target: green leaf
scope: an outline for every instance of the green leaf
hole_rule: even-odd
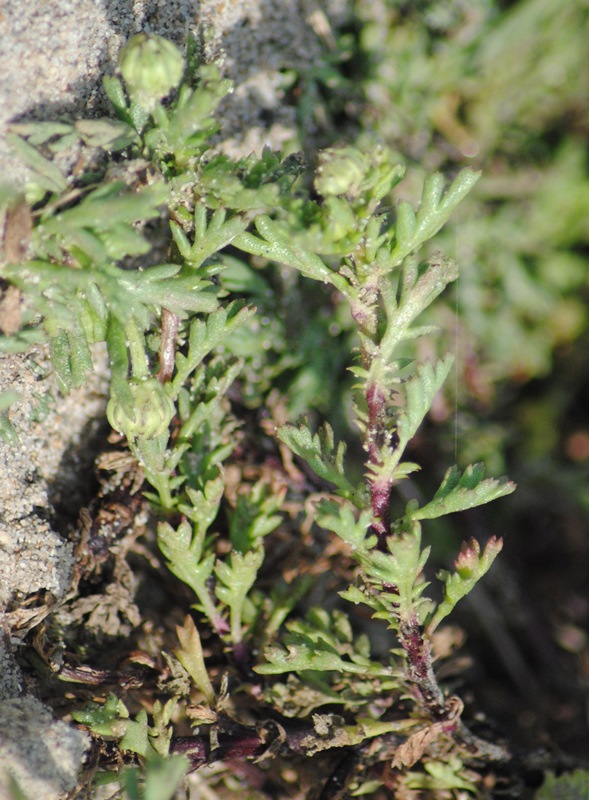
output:
[[[128,110],[128,106],[122,83],[118,78],[112,77],[105,77],[103,80],[103,86],[106,94],[109,100],[112,104],[118,116],[126,123],[132,124],[132,119]]]
[[[413,323],[446,287],[451,282],[457,279],[459,274],[457,265],[453,260],[441,258],[438,253],[430,258],[423,272],[419,274],[410,267],[409,272],[411,277],[403,290],[400,304],[397,306],[395,293],[388,287],[383,293],[388,319],[386,331],[380,344],[379,360],[386,364],[394,360],[395,351],[400,342],[416,338],[432,331],[431,326],[411,327]]]
[[[88,372],[92,370],[92,361],[87,339],[81,332],[71,332],[61,331],[58,335],[51,337],[50,342],[51,359],[61,392],[67,394],[73,388],[82,385]]]
[[[138,769],[124,770],[122,774],[122,783],[127,800],[171,800],[176,794],[189,768],[189,762],[186,757],[178,755],[164,758],[149,754],[144,774],[144,782],[142,787],[139,780],[141,774]]]
[[[237,494],[235,509],[228,512],[230,539],[235,550],[244,553],[256,546],[259,541],[278,527],[282,521],[282,515],[277,513],[281,509],[286,493],[286,486],[276,491],[263,481],[259,481],[252,487],[248,487],[247,493],[241,493]]]
[[[397,223],[395,228],[396,244],[391,255],[390,269],[400,265],[409,254],[414,252],[426,241],[434,236],[448,220],[455,208],[478,181],[481,173],[468,169],[463,169],[443,196],[442,192],[444,180],[440,174],[434,174],[427,177],[424,184],[420,206],[416,214],[406,201],[400,203],[398,209]]]
[[[101,186],[89,194],[77,205],[56,215],[52,218],[43,222],[44,231],[50,235],[62,235],[80,228],[95,229],[100,232],[109,232],[113,225],[129,224],[142,220],[146,220],[159,216],[160,208],[167,198],[169,189],[162,180],[136,191],[130,191],[120,180]]]
[[[148,253],[151,248],[150,243],[135,229],[125,224],[113,225],[111,229],[101,237],[107,256],[114,260],[121,260],[127,256],[138,255],[142,255]]]
[[[487,543],[482,555],[478,542],[472,538],[469,543],[464,543],[455,563],[455,572],[451,574],[444,571],[439,576],[445,585],[444,597],[433,615],[426,628],[428,635],[434,631],[442,620],[451,613],[457,603],[473,589],[475,585],[489,569],[502,547],[502,540],[492,536]]]
[[[278,438],[283,442],[297,455],[307,462],[316,474],[321,478],[335,485],[339,494],[343,497],[351,500],[358,507],[362,507],[364,500],[361,490],[355,488],[345,476],[343,463],[346,447],[341,441],[335,449],[333,429],[326,422],[314,436],[306,423],[302,423],[298,428],[290,424],[280,427],[277,432]]]
[[[192,372],[194,372],[208,354],[221,345],[225,338],[232,334],[235,330],[255,313],[254,309],[244,308],[241,302],[233,302],[210,313],[206,319],[197,318],[192,321],[188,337],[188,351],[186,355],[178,353],[176,357],[177,373],[173,380],[174,389],[177,393],[185,383]]]
[[[400,201],[397,208],[397,218],[395,228],[395,232],[397,243],[397,247],[407,247],[413,240],[416,227],[416,214],[410,202],[406,201]]]
[[[123,738],[127,728],[129,713],[124,704],[112,693],[102,705],[94,704],[72,712],[73,720],[89,727],[93,733],[106,737],[115,738]]]
[[[516,488],[514,483],[504,478],[496,479],[484,479],[484,467],[481,463],[467,467],[462,475],[456,466],[451,467],[447,472],[442,483],[431,502],[420,508],[407,510],[407,517],[414,520],[432,519],[472,508],[489,502],[512,493]]]
[[[352,660],[342,657],[334,646],[320,636],[311,636],[300,633],[290,633],[285,636],[284,647],[278,646],[269,646],[264,653],[268,663],[258,665],[253,669],[260,674],[281,674],[291,672],[301,672],[308,671],[327,672],[332,671],[358,675],[372,675],[377,676],[392,673],[389,669],[378,663],[373,663],[368,659],[362,658],[357,655]]]
[[[258,666],[254,669],[261,674],[280,674],[286,672],[303,672],[309,670],[313,672],[324,672],[333,671],[375,677],[391,677],[395,674],[392,669],[369,659],[369,644],[365,636],[354,640],[353,633],[348,617],[340,611],[328,612],[324,608],[314,607],[307,614],[304,620],[297,620],[287,623],[288,632],[283,639],[283,646],[271,645],[265,650],[265,657],[269,663]]]
[[[133,306],[139,301],[143,304],[159,308],[164,307],[176,313],[188,311],[195,313],[209,313],[215,310],[219,304],[215,292],[210,289],[210,283],[201,279],[197,274],[177,275],[159,278],[154,272],[158,268],[154,267],[143,272],[135,271],[121,271],[119,279],[119,290],[127,293],[126,302]],[[164,265],[174,267],[176,272],[180,269],[175,265]]]
[[[45,144],[55,138],[67,136],[73,131],[72,124],[57,122],[38,120],[30,123],[15,123],[10,125],[9,129],[11,133],[16,134],[20,137],[24,137],[28,143],[34,147]]]
[[[79,133],[86,144],[92,147],[97,147],[115,152],[123,149],[137,140],[137,133],[131,126],[124,122],[114,120],[98,119],[96,120],[80,120],[75,123],[75,129]]]
[[[357,510],[351,502],[339,503],[332,501],[322,501],[317,505],[316,521],[322,528],[334,532],[344,541],[351,545],[354,550],[368,550],[376,545],[376,536],[368,538],[367,533],[372,520],[372,512],[370,508],[363,509],[358,516]]]
[[[365,666],[356,665],[344,661],[333,647],[321,640],[314,641],[307,636],[299,634],[291,634],[285,642],[285,647],[273,646],[267,648],[264,655],[268,663],[258,665],[253,669],[260,674],[279,674],[309,670],[322,672],[331,671],[343,672],[347,671],[358,674],[366,673]]]
[[[217,561],[215,568],[215,573],[222,585],[218,585],[215,591],[219,600],[230,608],[230,619],[231,639],[234,645],[240,643],[243,637],[242,625],[245,600],[256,579],[259,570],[264,560],[264,548],[260,546],[244,553],[233,551],[225,562]]]
[[[441,388],[447,378],[453,363],[453,356],[449,354],[434,365],[428,362],[423,363],[417,367],[416,374],[405,383],[406,407],[397,417],[397,432],[403,449],[416,433],[421,423],[431,407],[435,396]]]
[[[432,790],[439,793],[445,790],[464,790],[475,794],[479,788],[471,779],[469,774],[465,771],[463,763],[458,757],[452,755],[444,760],[426,760],[423,765],[425,772],[409,771],[406,778],[406,784],[408,788],[413,789]]]
[[[149,751],[148,724],[147,712],[143,709],[140,710],[134,720],[127,720],[125,733],[119,744],[121,749],[133,752],[145,757]]]
[[[288,228],[264,215],[260,215],[256,220],[255,225],[262,238],[249,233],[245,233],[235,239],[234,244],[246,252],[279,262],[295,268],[305,276],[322,282],[326,284],[330,283],[345,295],[349,295],[350,289],[348,282],[342,276],[328,268],[319,256],[292,243]]]
[[[264,636],[269,639],[277,632],[293,609],[312,586],[314,582],[312,575],[301,575],[288,582],[282,577],[275,581],[270,591],[270,595],[268,599],[268,605],[270,609],[269,617],[264,627]]]
[[[215,210],[207,224],[206,217],[206,210],[201,204],[197,204],[195,211],[195,234],[192,244],[183,229],[178,223],[171,221],[170,226],[176,245],[188,265],[194,269],[200,267],[204,261],[240,237],[247,226],[247,220],[241,216],[234,216],[227,219],[227,212],[223,209]]]
[[[24,162],[31,170],[34,174],[37,184],[47,191],[57,194],[64,192],[67,188],[68,184],[66,179],[59,168],[49,160],[42,156],[40,152],[19,136],[12,133],[7,133],[5,138],[8,143],[18,158]]]
[[[176,105],[170,111],[168,128],[166,135],[168,144],[180,159],[180,163],[185,163],[192,155],[197,155],[210,135],[218,129],[219,125],[213,116],[213,113],[222,99],[230,92],[233,84],[229,80],[221,78],[219,68],[213,64],[201,64],[197,70],[199,83],[193,91],[187,86],[181,87]]]
[[[210,511],[199,516],[200,526],[195,526],[197,529],[194,535],[191,525],[184,520],[176,530],[168,523],[160,523],[158,527],[158,544],[167,562],[168,567],[172,573],[189,586],[195,593],[205,614],[212,622],[217,621],[220,615],[215,606],[208,589],[207,582],[213,573],[215,561],[215,554],[204,551],[204,536],[207,526],[205,517],[210,519],[211,515]],[[212,506],[218,509],[219,498],[215,505],[213,498]]]
[[[387,538],[388,554],[376,549],[376,537],[371,537],[365,545],[360,544],[353,548],[351,553],[364,570],[358,585],[351,586],[338,594],[351,602],[365,604],[374,610],[374,617],[386,620],[391,628],[398,630],[400,624],[408,622],[416,617],[421,620],[431,607],[431,601],[422,595],[429,584],[423,580],[422,573],[430,552],[430,548],[421,549],[421,532],[419,523],[414,523],[410,526],[400,529]]]
[[[20,398],[20,393],[17,391],[12,389],[8,389],[0,392],[0,413],[4,413],[9,409],[11,405],[18,401]]]
[[[547,772],[542,787],[536,792],[534,800],[585,800],[589,795],[589,771],[584,769],[578,769],[571,772],[565,773],[557,777],[554,773]]]
[[[430,548],[421,549],[421,533],[419,525],[415,523],[406,529],[398,531],[386,540],[391,555],[374,550],[361,560],[368,578],[394,587],[391,593],[394,597],[399,619],[403,621],[411,620],[419,606],[428,605],[430,601],[420,597],[428,584],[422,580],[422,572],[429,556]],[[389,625],[396,628],[397,622],[389,618],[389,609],[387,608],[384,615],[389,621]]]
[[[0,416],[0,439],[13,448],[18,445],[19,439],[17,432],[5,413],[1,413]]]
[[[204,658],[200,637],[192,617],[187,615],[183,626],[175,626],[180,646],[173,651],[175,656],[186,670],[199,690],[203,693],[208,703],[213,706],[215,702],[215,693],[209,678]]]

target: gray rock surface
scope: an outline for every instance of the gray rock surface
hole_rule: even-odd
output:
[[[54,720],[49,711],[40,701],[29,694],[23,694],[23,680],[13,655],[8,635],[0,636],[0,800],[13,800],[14,796],[12,790],[16,784],[25,797],[37,800],[52,800],[72,790],[76,785],[80,764],[90,742],[86,734],[60,721]],[[6,621],[0,617],[0,625]]]
[[[46,707],[32,695],[4,700],[0,706],[0,800],[11,800],[14,796],[11,792],[11,782],[14,781],[25,797],[37,800],[50,800],[64,795],[75,787],[80,764],[89,743],[86,735],[62,722],[54,720]]]
[[[62,600],[69,587],[73,561],[72,546],[51,528],[50,521],[54,506],[70,502],[75,509],[82,487],[77,485],[92,461],[87,442],[92,439],[99,419],[105,410],[107,385],[104,372],[93,375],[85,387],[72,391],[67,398],[61,398],[42,352],[31,351],[28,355],[0,355],[0,387],[14,389],[20,397],[11,408],[9,416],[17,437],[16,442],[0,440],[0,609],[6,610],[13,634],[25,631],[40,620],[49,609],[42,595],[49,591],[52,602]],[[29,598],[26,608],[19,608],[19,601]],[[34,593],[40,593],[38,602],[29,602]],[[96,353],[96,362],[101,363],[100,353]]]

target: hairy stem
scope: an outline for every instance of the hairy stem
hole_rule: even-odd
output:
[[[448,717],[450,710],[438,683],[434,673],[430,643],[425,640],[417,620],[413,619],[408,623],[402,624],[399,630],[400,641],[407,655],[409,667],[409,678],[414,684],[422,697],[424,706],[437,721]]]
[[[367,437],[368,467],[373,476],[370,480],[370,493],[373,518],[371,529],[377,535],[379,549],[386,551],[386,539],[390,534],[390,502],[393,483],[389,476],[379,476],[382,449],[388,443],[389,433],[387,429],[387,413],[386,398],[381,388],[375,382],[367,387],[366,396],[368,411],[368,433]]]

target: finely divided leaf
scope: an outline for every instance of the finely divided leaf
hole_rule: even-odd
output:
[[[417,250],[421,244],[434,236],[446,222],[457,205],[478,181],[481,174],[470,169],[463,169],[443,196],[442,194],[444,180],[442,174],[436,173],[427,177],[424,184],[420,206],[416,214],[407,202],[399,203],[396,229],[396,244],[391,257],[391,268],[399,265],[407,255]]]
[[[372,518],[372,512],[370,508],[362,510],[358,519],[356,519],[356,510],[352,503],[337,503],[333,501],[323,501],[318,505],[316,519],[318,525],[325,529],[335,533],[344,541],[350,544],[354,550],[367,550],[376,545],[376,536],[367,538],[367,534]]]
[[[411,440],[425,416],[431,407],[434,398],[446,380],[453,363],[453,357],[449,354],[434,365],[429,362],[423,363],[417,367],[416,375],[407,381],[405,385],[406,403],[406,408],[399,414],[397,424],[397,432],[403,447]]]
[[[487,503],[511,493],[515,490],[515,484],[505,478],[495,479],[484,479],[484,465],[476,464],[466,468],[463,474],[454,466],[447,471],[443,481],[432,501],[421,508],[414,510],[409,510],[407,516],[414,520],[432,519],[468,509]]]
[[[502,547],[502,540],[495,537],[491,537],[481,555],[479,543],[474,539],[464,543],[455,563],[455,573],[450,573],[443,571],[439,577],[445,582],[445,589],[444,598],[436,610],[427,626],[428,635],[434,631],[442,620],[451,613],[458,601],[468,594],[489,569]]]
[[[17,157],[25,163],[34,174],[36,182],[43,190],[58,194],[65,191],[68,186],[67,180],[59,168],[51,161],[47,159],[34,147],[19,136],[13,133],[6,133],[6,140],[15,153]]]
[[[244,606],[246,598],[256,579],[258,571],[263,563],[265,554],[263,547],[259,546],[242,554],[234,550],[227,561],[217,561],[215,568],[216,575],[220,582],[214,589],[218,599],[230,609],[230,631],[233,644],[237,644],[242,641],[243,635],[242,627]]]
[[[357,507],[363,507],[363,500],[360,491],[352,485],[345,475],[343,463],[346,447],[344,443],[340,442],[335,449],[333,430],[326,422],[317,434],[313,435],[307,424],[303,423],[297,428],[292,425],[286,425],[279,428],[277,432],[278,438],[307,463],[319,477],[336,485],[339,495],[351,500]]]
[[[235,238],[233,243],[244,251],[286,264],[298,270],[307,277],[326,283],[330,283],[344,294],[348,294],[349,286],[346,280],[340,275],[328,268],[319,256],[292,243],[289,237],[288,232],[281,224],[264,215],[260,215],[256,220],[255,225],[262,238],[249,233],[245,233]]]

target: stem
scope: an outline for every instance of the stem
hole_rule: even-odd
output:
[[[133,378],[139,379],[148,377],[149,373],[148,362],[145,347],[145,341],[143,333],[137,326],[134,320],[130,320],[125,328],[126,342],[130,356],[131,372]]]
[[[129,448],[138,460],[143,469],[146,479],[157,491],[163,508],[167,511],[171,511],[174,507],[174,499],[170,489],[170,473],[165,464],[166,448],[168,437],[166,432],[163,442],[161,436],[154,439],[148,439],[141,437],[134,441],[129,441]]]
[[[307,724],[291,724],[286,720],[275,721],[267,720],[262,728],[247,727],[219,713],[219,728],[216,737],[211,737],[210,732],[198,735],[182,737],[172,737],[169,753],[185,755],[191,763],[191,769],[195,770],[205,765],[221,760],[250,758],[273,752],[275,745],[279,744],[285,751],[302,756],[307,755],[318,737],[314,727]],[[211,746],[211,739],[216,743]]]
[[[491,762],[497,762],[510,763],[512,756],[508,749],[504,746],[489,742],[475,735],[468,729],[464,723],[459,722],[455,735],[456,739],[461,742],[475,756]]]
[[[159,368],[158,378],[162,384],[170,381],[173,374],[175,363],[175,353],[180,321],[178,315],[163,307],[161,318],[161,341],[159,353],[160,369]]]
[[[242,732],[236,735],[219,735],[218,746],[212,750],[210,738],[208,735],[181,737],[174,737],[171,742],[170,753],[179,754],[186,756],[191,763],[191,770],[195,770],[209,763],[220,760],[225,760],[231,758],[249,758],[262,755],[267,748],[260,735],[253,731],[244,727]]]
[[[230,617],[230,632],[231,640],[235,648],[238,649],[242,643],[243,632],[242,628],[241,619],[243,603],[238,604],[233,604],[231,608]]]
[[[365,447],[368,453],[368,467],[371,504],[373,519],[370,532],[377,535],[379,551],[387,552],[386,538],[390,535],[390,502],[393,483],[390,474],[384,474],[382,470],[382,457],[383,448],[391,446],[387,409],[387,397],[381,386],[379,376],[382,360],[379,355],[378,306],[382,288],[375,282],[367,282],[362,291],[362,298],[351,306],[352,316],[357,324],[360,336],[362,365],[368,376],[365,390],[368,419]]]
[[[368,432],[367,436],[368,464],[369,471],[375,473],[375,477],[370,481],[371,506],[373,515],[372,530],[378,537],[378,545],[380,550],[387,551],[386,540],[390,533],[390,504],[393,482],[390,475],[382,474],[380,470],[382,449],[388,444],[389,434],[387,427],[387,410],[386,397],[378,384],[374,383],[367,386],[366,395],[368,411]]]
[[[225,727],[214,738],[208,732],[200,735],[171,738],[170,754],[183,754],[191,763],[191,771],[220,760],[258,758],[266,753],[272,752],[274,741],[261,731],[240,724],[220,716],[220,727]],[[367,765],[376,761],[388,761],[402,742],[396,735],[382,736],[383,747],[371,759],[363,747],[338,748],[339,754],[345,752],[323,786],[320,796],[321,800],[340,797],[348,782],[350,775],[359,764]],[[314,728],[305,725],[291,726],[285,719],[276,724],[274,739],[281,743],[281,749],[296,755],[307,755],[307,749],[317,736]],[[472,735],[461,721],[457,718],[455,736],[477,757],[483,757],[492,762],[509,763],[513,760],[508,750]],[[446,716],[450,715],[451,709],[446,709]],[[212,738],[216,745],[211,746]]]
[[[434,719],[441,720],[448,717],[451,710],[446,702],[443,694],[437,682],[433,668],[430,643],[424,639],[422,632],[416,619],[414,619],[401,625],[399,631],[399,639],[407,655],[409,666],[409,678],[416,686],[423,700],[424,707],[428,710]]]
[[[191,588],[195,591],[200,602],[205,615],[210,622],[216,634],[222,636],[229,632],[230,628],[225,619],[221,616],[212,599],[206,582],[199,579],[190,583]]]

